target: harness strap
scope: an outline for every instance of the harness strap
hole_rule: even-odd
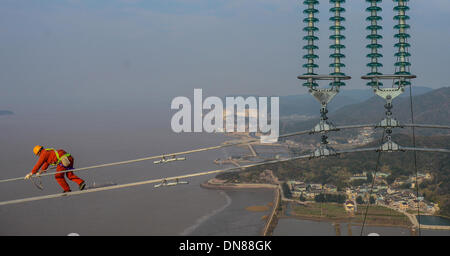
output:
[[[48,151],[52,151],[52,150],[54,151],[58,161],[56,162],[58,163],[50,164],[51,165],[57,165],[61,163],[61,161],[62,157],[66,156],[67,157],[71,156],[71,154],[67,153],[64,155],[60,157],[57,151],[58,150],[56,150],[52,148],[48,148],[44,150]]]

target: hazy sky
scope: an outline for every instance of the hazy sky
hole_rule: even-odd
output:
[[[0,109],[14,110],[46,102],[80,104],[93,104],[100,102],[111,104],[124,104],[154,100],[170,99],[176,96],[193,96],[193,88],[203,88],[204,94],[220,96],[232,95],[282,95],[305,93],[296,76],[306,71],[300,66],[304,63],[302,46],[304,7],[301,0],[83,0],[0,0],[0,93]],[[450,0],[411,0],[410,4],[412,57],[412,72],[418,76],[413,85],[437,88],[450,85],[447,79],[450,57]],[[354,79],[347,83],[349,89],[366,89],[365,82],[359,78],[368,72],[367,63],[366,16],[367,3],[362,0],[348,0],[346,4],[346,55],[344,71]],[[393,1],[383,1],[383,55],[384,73],[392,73],[394,61],[393,16]],[[320,2],[320,73],[330,73],[330,42],[329,0]]]

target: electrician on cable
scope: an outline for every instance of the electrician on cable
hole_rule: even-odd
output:
[[[69,154],[62,149],[56,150],[52,148],[45,148],[42,146],[38,145],[33,148],[33,153],[37,156],[39,156],[39,159],[30,173],[25,176],[25,179],[30,179],[34,173],[37,177],[41,173],[46,171],[49,165],[56,166],[56,172],[59,172],[73,169],[74,162],[74,158]],[[66,174],[67,178],[72,181],[78,184],[80,190],[84,190],[86,186],[85,181],[75,175],[71,170],[70,172],[60,173],[55,173],[55,179],[63,189],[63,193],[71,192],[70,187],[67,183],[63,175]],[[39,170],[42,168],[41,172]]]

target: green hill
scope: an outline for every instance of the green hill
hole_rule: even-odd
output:
[[[282,96],[280,96],[280,116],[283,117],[295,115],[318,116],[320,115],[319,108],[320,110],[320,103],[309,94]],[[374,95],[370,89],[360,90],[347,90],[344,88],[333,100],[328,107],[329,112],[332,113],[340,109],[345,106],[349,106],[363,102],[373,97]],[[413,95],[421,95],[432,91],[432,89],[425,87],[414,87],[413,91]],[[404,98],[409,95],[409,88],[399,97]]]
[[[415,123],[426,124],[450,125],[450,87],[445,87],[439,89],[433,90],[424,94],[413,96],[414,116]],[[385,101],[378,96],[374,96],[363,102],[344,106],[332,113],[328,115],[329,119],[336,125],[369,124],[373,124],[377,123],[383,119],[385,115],[385,111],[384,107]],[[403,123],[411,123],[410,101],[409,97],[399,97],[393,100],[393,116]],[[310,129],[319,122],[319,118],[315,118],[307,121],[295,121],[283,120],[280,125],[281,129],[280,134]],[[417,132],[422,135],[443,134],[447,134],[448,131],[440,130],[421,129]],[[344,136],[350,135],[355,131],[343,131]],[[410,132],[408,128],[399,132]]]

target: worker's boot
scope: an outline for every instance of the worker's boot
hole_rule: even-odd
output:
[[[85,182],[83,182],[79,185],[79,189],[81,190],[84,190],[86,186]]]

